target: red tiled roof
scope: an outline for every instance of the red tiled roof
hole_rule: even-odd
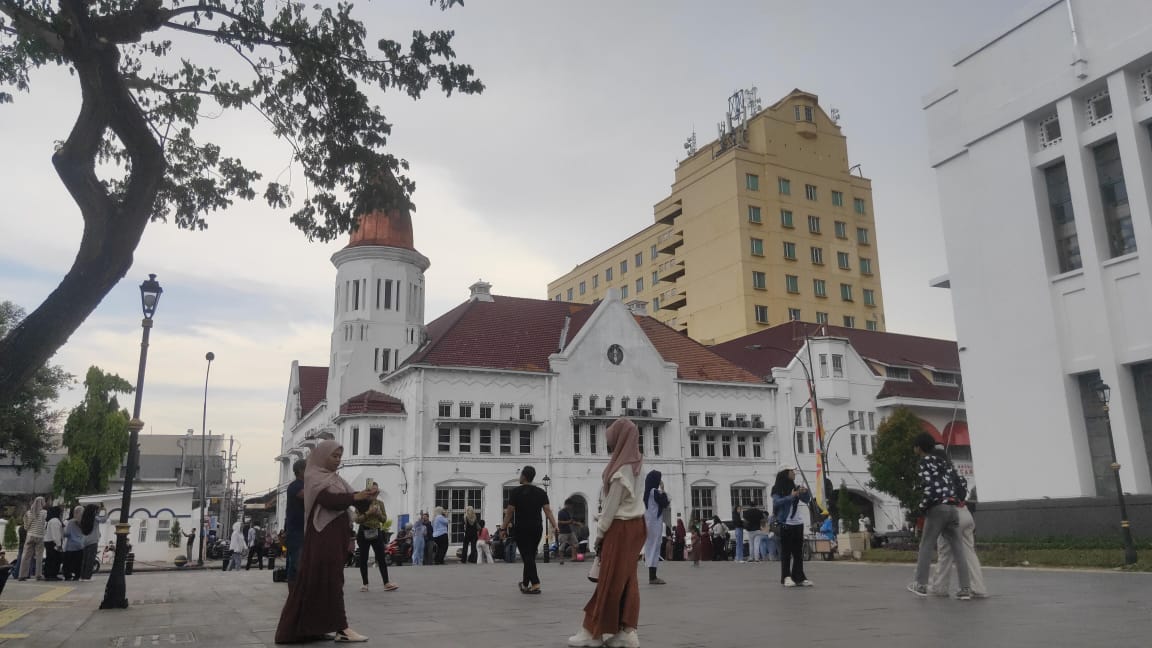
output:
[[[322,401],[326,398],[326,394],[328,378],[328,367],[299,365],[299,380],[301,416],[308,414]]]
[[[687,380],[754,383],[764,384],[764,380],[718,355],[703,345],[651,317],[635,317],[647,336],[664,360],[678,364],[678,377]]]
[[[719,355],[760,376],[770,376],[772,368],[787,366],[795,353],[803,346],[806,335],[812,337],[829,336],[847,338],[853,347],[864,359],[878,364],[914,368],[930,368],[940,371],[959,373],[960,369],[957,344],[953,341],[894,333],[799,322],[789,322],[711,347]],[[910,371],[912,381],[887,380],[877,397],[900,397],[956,401],[961,399],[960,389],[954,386],[936,385],[918,371]],[[768,347],[779,347],[787,350],[774,349]]]
[[[550,370],[548,358],[560,348],[560,338],[568,317],[566,344],[573,340],[595,311],[596,305],[493,295],[493,302],[471,301],[461,304],[428,325],[429,342],[412,356],[406,363],[442,366],[461,366],[513,370],[545,372]],[[650,317],[635,318],[663,359],[679,365],[678,377],[693,380],[763,383],[761,379],[720,357],[705,347]]]
[[[374,390],[368,390],[349,399],[340,406],[340,415],[370,414],[384,414],[389,413],[402,414],[406,412],[402,401],[390,395]]]

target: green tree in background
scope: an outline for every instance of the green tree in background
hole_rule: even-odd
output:
[[[852,499],[846,485],[842,484],[838,491],[837,506],[840,518],[844,522],[845,530],[849,532],[855,532],[859,531],[859,511]]]
[[[192,231],[206,228],[206,216],[230,209],[235,201],[261,199],[274,208],[294,207],[288,219],[310,239],[326,241],[353,230],[363,212],[410,207],[414,184],[405,174],[409,165],[388,142],[393,126],[376,104],[382,94],[393,93],[416,100],[433,86],[446,93],[479,94],[484,88],[469,66],[455,62],[452,30],[412,31],[406,43],[380,36],[391,26],[379,19],[365,25],[363,3],[248,0],[0,0],[0,105],[22,99],[23,92],[47,102],[72,104],[76,120],[54,124],[59,135],[43,148],[84,222],[71,269],[20,326],[0,337],[0,403],[8,400],[63,345],[128,271],[147,224],[159,219]],[[283,143],[291,170],[268,180],[241,157],[227,137],[211,142],[211,132],[227,132],[226,119],[241,110],[258,117],[270,135]],[[68,70],[75,85],[67,90],[36,83],[57,77],[35,74],[39,68]],[[463,0],[429,0],[444,11]],[[20,151],[31,162],[39,159],[34,151]]]
[[[168,542],[169,547],[174,548],[180,547],[183,539],[182,534],[182,529],[178,520],[173,519],[170,529],[170,536]]]
[[[44,467],[51,447],[51,433],[64,413],[53,406],[61,390],[70,386],[75,378],[58,366],[46,364],[38,368],[30,380],[20,386],[10,400],[0,405],[0,454],[14,455],[19,468],[28,468],[38,471]],[[0,305],[0,339],[25,318],[25,311],[11,301],[2,301]]]
[[[116,395],[133,393],[133,386],[115,374],[108,374],[93,365],[88,371],[84,382],[86,390],[84,401],[72,410],[65,425],[63,441],[68,451],[67,457],[57,466],[54,478],[54,491],[56,495],[71,498],[107,491],[109,478],[118,472],[129,447],[129,413],[119,405]]]
[[[870,487],[893,496],[911,517],[918,510],[920,497],[917,485],[917,459],[913,447],[914,439],[922,430],[920,419],[909,409],[900,406],[879,427],[873,451],[868,457],[868,465],[871,476]]]

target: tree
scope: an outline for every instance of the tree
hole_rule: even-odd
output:
[[[168,546],[172,548],[179,548],[183,539],[182,534],[182,529],[178,520],[173,519],[169,532]]]
[[[899,406],[879,427],[873,451],[868,457],[868,465],[871,476],[870,487],[893,496],[910,515],[919,509],[920,498],[917,482],[917,457],[914,452],[914,439],[922,430],[920,419],[909,409]]]
[[[18,387],[10,400],[0,405],[0,451],[13,455],[20,468],[43,469],[51,446],[51,432],[62,416],[63,411],[53,408],[61,390],[74,383],[74,377],[58,366],[45,364],[34,372],[32,378]],[[0,302],[0,338],[25,318],[25,312],[11,301]]]
[[[67,457],[57,466],[54,478],[54,493],[65,498],[74,498],[88,494],[107,492],[109,477],[118,473],[129,447],[129,412],[119,406],[116,394],[128,394],[134,391],[129,383],[115,374],[107,374],[93,365],[88,371],[84,382],[86,390],[84,401],[71,411],[65,425],[63,441],[68,450]]]
[[[410,208],[414,184],[401,173],[409,164],[384,150],[392,127],[361,86],[404,93],[416,100],[434,82],[445,92],[478,93],[484,90],[470,66],[454,63],[453,31],[414,32],[406,52],[398,41],[379,39],[376,59],[366,51],[366,25],[352,17],[353,6],[253,0],[0,0],[0,104],[15,100],[5,87],[28,93],[33,69],[51,66],[67,68],[79,84],[83,100],[67,138],[56,144],[52,160],[58,176],[80,209],[85,227],[74,262],[57,288],[21,323],[0,340],[0,403],[10,399],[85,320],[129,269],[144,228],[150,220],[172,220],[178,228],[204,229],[208,213],[228,208],[236,199],[253,200],[260,193],[269,206],[288,207],[294,195],[290,187],[274,181],[258,186],[262,176],[214,143],[197,141],[195,134],[201,115],[248,109],[262,116],[275,136],[288,143],[305,180],[304,197],[290,219],[311,240],[327,241],[354,228],[356,215],[376,209]],[[198,63],[213,46],[236,55],[239,74]],[[463,0],[429,0],[444,11]],[[179,45],[168,38],[179,34]]]
[[[837,502],[840,515],[846,530],[850,532],[855,532],[859,531],[859,511],[852,499],[847,486],[842,484],[838,492]]]

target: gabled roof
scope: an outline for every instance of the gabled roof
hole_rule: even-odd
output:
[[[799,322],[789,322],[711,347],[713,351],[732,362],[760,376],[770,376],[773,367],[786,367],[792,360],[793,354],[803,347],[806,337],[837,337],[846,338],[859,355],[871,364],[960,373],[960,367],[957,344],[953,341],[894,333]],[[877,397],[899,397],[958,401],[961,397],[959,387],[934,384],[917,371],[910,371],[912,381],[887,380]],[[790,353],[768,347],[778,347],[792,351]]]
[[[492,295],[492,301],[470,301],[457,306],[427,326],[428,342],[407,360],[406,364],[470,367],[541,372],[550,372],[549,357],[560,349],[562,334],[566,345],[573,340],[599,305]],[[705,347],[648,316],[637,316],[636,320],[663,360],[679,364],[678,377],[688,380],[763,383],[763,380],[720,357]]]
[[[405,414],[404,402],[387,394],[373,390],[368,390],[350,398],[340,406],[339,411],[341,416],[364,414]]]
[[[298,366],[299,374],[299,380],[301,416],[308,414],[322,401],[326,398],[328,375],[328,367],[316,366],[302,366]]]

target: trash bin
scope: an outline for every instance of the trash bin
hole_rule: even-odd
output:
[[[134,566],[134,553],[130,552],[126,555],[125,564],[125,575],[132,575]]]

